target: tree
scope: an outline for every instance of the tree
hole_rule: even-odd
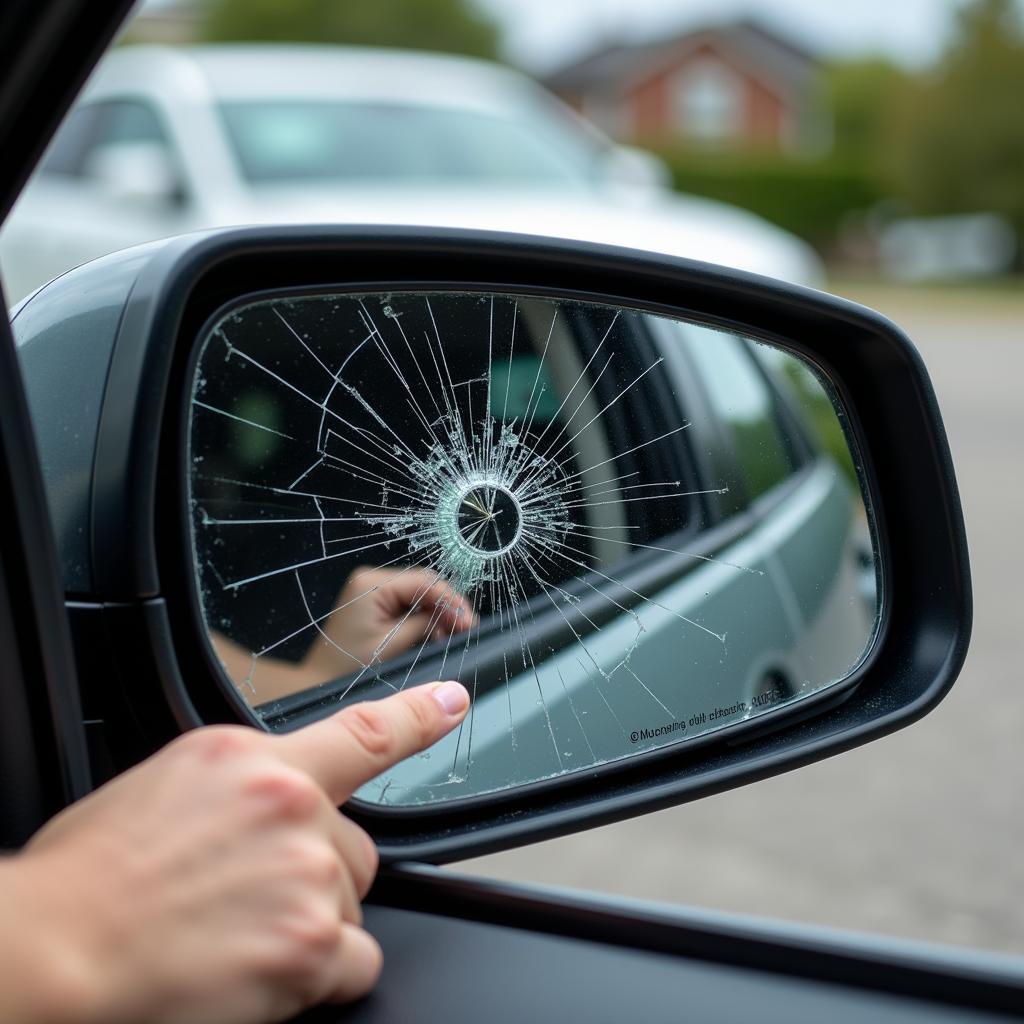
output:
[[[831,111],[833,124],[833,149],[837,157],[872,170],[879,169],[878,155],[882,146],[893,101],[906,87],[907,72],[887,59],[878,56],[832,64],[827,67],[823,76],[826,108]]]
[[[938,65],[910,87],[894,118],[890,138],[891,170],[894,184],[917,212],[929,214],[981,211],[997,212],[1007,218],[1024,238],[1024,29],[1015,0],[975,0],[960,11],[954,40]]]
[[[437,50],[490,58],[498,55],[499,34],[496,24],[470,5],[470,0],[376,0],[369,2],[354,0],[211,0],[200,32],[206,41],[317,42]]]

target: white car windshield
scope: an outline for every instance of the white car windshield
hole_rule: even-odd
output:
[[[474,182],[591,189],[598,176],[598,148],[566,133],[562,124],[548,124],[545,118],[518,119],[476,110],[403,103],[300,100],[224,102],[219,108],[243,178],[255,186],[314,181],[390,180]]]

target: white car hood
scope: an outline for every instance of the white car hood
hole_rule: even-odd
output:
[[[233,203],[222,224],[313,223],[377,224],[485,229],[609,244],[701,260],[805,285],[819,287],[824,279],[823,268],[813,249],[790,234],[743,210],[710,200],[670,194],[595,195],[567,192],[538,193],[511,190],[391,187],[384,188],[304,189],[264,188],[250,193],[251,201]]]

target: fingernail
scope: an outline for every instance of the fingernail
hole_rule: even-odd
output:
[[[431,694],[447,715],[454,716],[461,714],[467,707],[469,703],[469,694],[461,684],[455,681],[444,681],[435,685]]]

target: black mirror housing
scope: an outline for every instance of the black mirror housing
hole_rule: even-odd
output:
[[[970,632],[971,596],[966,540],[952,465],[933,391],[920,358],[900,330],[875,312],[821,293],[691,261],[593,245],[482,232],[373,228],[227,229],[154,243],[105,258],[53,282],[22,303],[13,320],[62,560],[69,607],[81,644],[86,716],[106,723],[94,741],[112,752],[113,768],[143,755],[182,730],[205,723],[247,720],[245,704],[220,683],[202,640],[188,566],[182,458],[188,364],[200,330],[216,311],[252,292],[296,288],[383,292],[429,288],[570,297],[692,319],[773,344],[811,362],[829,379],[845,411],[847,431],[859,450],[861,480],[871,500],[882,605],[873,647],[840,692],[749,729],[622,766],[611,774],[580,773],[554,785],[471,806],[409,808],[381,814],[361,804],[350,810],[379,843],[384,860],[450,861],[548,838],[704,796],[811,763],[908,725],[935,706],[953,683],[965,657]],[[131,721],[116,710],[125,701],[132,709]]]

